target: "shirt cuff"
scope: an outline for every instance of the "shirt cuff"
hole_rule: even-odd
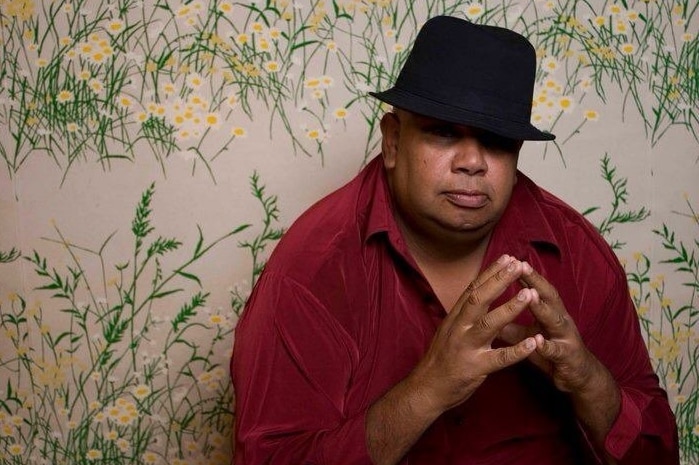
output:
[[[340,463],[350,465],[374,465],[370,457],[368,451],[366,437],[366,418],[368,410],[367,408],[344,421],[337,429],[330,431],[324,439],[323,459],[322,463],[329,464],[335,464]]]
[[[642,424],[642,418],[640,409],[633,400],[631,396],[623,390],[621,390],[621,400],[620,411],[605,440],[605,448],[608,453],[618,460],[624,456],[640,433]]]

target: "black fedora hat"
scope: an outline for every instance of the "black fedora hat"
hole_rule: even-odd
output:
[[[533,127],[530,121],[536,69],[536,54],[532,45],[525,37],[511,30],[493,26],[475,24],[462,19],[446,16],[437,16],[428,20],[418,33],[412,49],[393,87],[383,92],[371,92],[370,95],[396,107],[449,122],[481,128],[509,138],[520,140],[553,140],[556,136]]]

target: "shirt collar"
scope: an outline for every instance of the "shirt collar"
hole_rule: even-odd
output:
[[[392,201],[390,196],[387,177],[384,169],[382,156],[378,155],[369,163],[365,169],[365,182],[360,195],[360,204],[366,207],[365,214],[366,222],[363,229],[363,235],[362,240],[367,242],[374,234],[386,232],[391,240],[399,239],[402,245],[402,238],[397,224],[393,215]]]

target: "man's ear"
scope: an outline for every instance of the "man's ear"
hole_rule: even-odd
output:
[[[382,135],[382,155],[385,168],[391,169],[395,166],[398,148],[398,144],[400,129],[400,122],[397,115],[393,112],[385,113],[380,122],[380,127]]]
[[[520,140],[518,146],[517,145],[516,156],[518,161],[520,153],[520,152],[524,142],[523,140]],[[518,172],[516,168],[514,176],[514,184],[516,185],[518,181]],[[519,163],[517,160],[517,164]]]

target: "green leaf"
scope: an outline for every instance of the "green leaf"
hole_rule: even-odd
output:
[[[200,292],[195,294],[189,302],[183,305],[177,315],[173,319],[171,323],[175,332],[179,331],[181,325],[186,324],[192,317],[196,315],[196,309],[204,305],[210,293],[203,294]]]
[[[179,288],[162,292],[153,294],[150,297],[150,299],[159,299],[178,292],[182,291],[184,289]]]
[[[308,40],[310,41],[305,41],[294,45],[293,47],[292,45],[291,51],[297,50],[297,49],[301,48],[318,43],[318,41],[314,40]]]
[[[202,287],[202,283],[198,277],[192,274],[184,272],[185,271],[176,271],[175,273],[183,277],[194,281],[201,287]]]
[[[582,212],[583,217],[584,216],[586,216],[600,209],[600,207],[591,207]]]
[[[135,216],[132,222],[132,232],[136,237],[139,244],[140,243],[139,239],[143,239],[154,229],[150,224],[149,216],[151,212],[150,207],[151,202],[154,191],[155,183],[152,183],[148,189],[143,193],[140,201],[136,209]]]

